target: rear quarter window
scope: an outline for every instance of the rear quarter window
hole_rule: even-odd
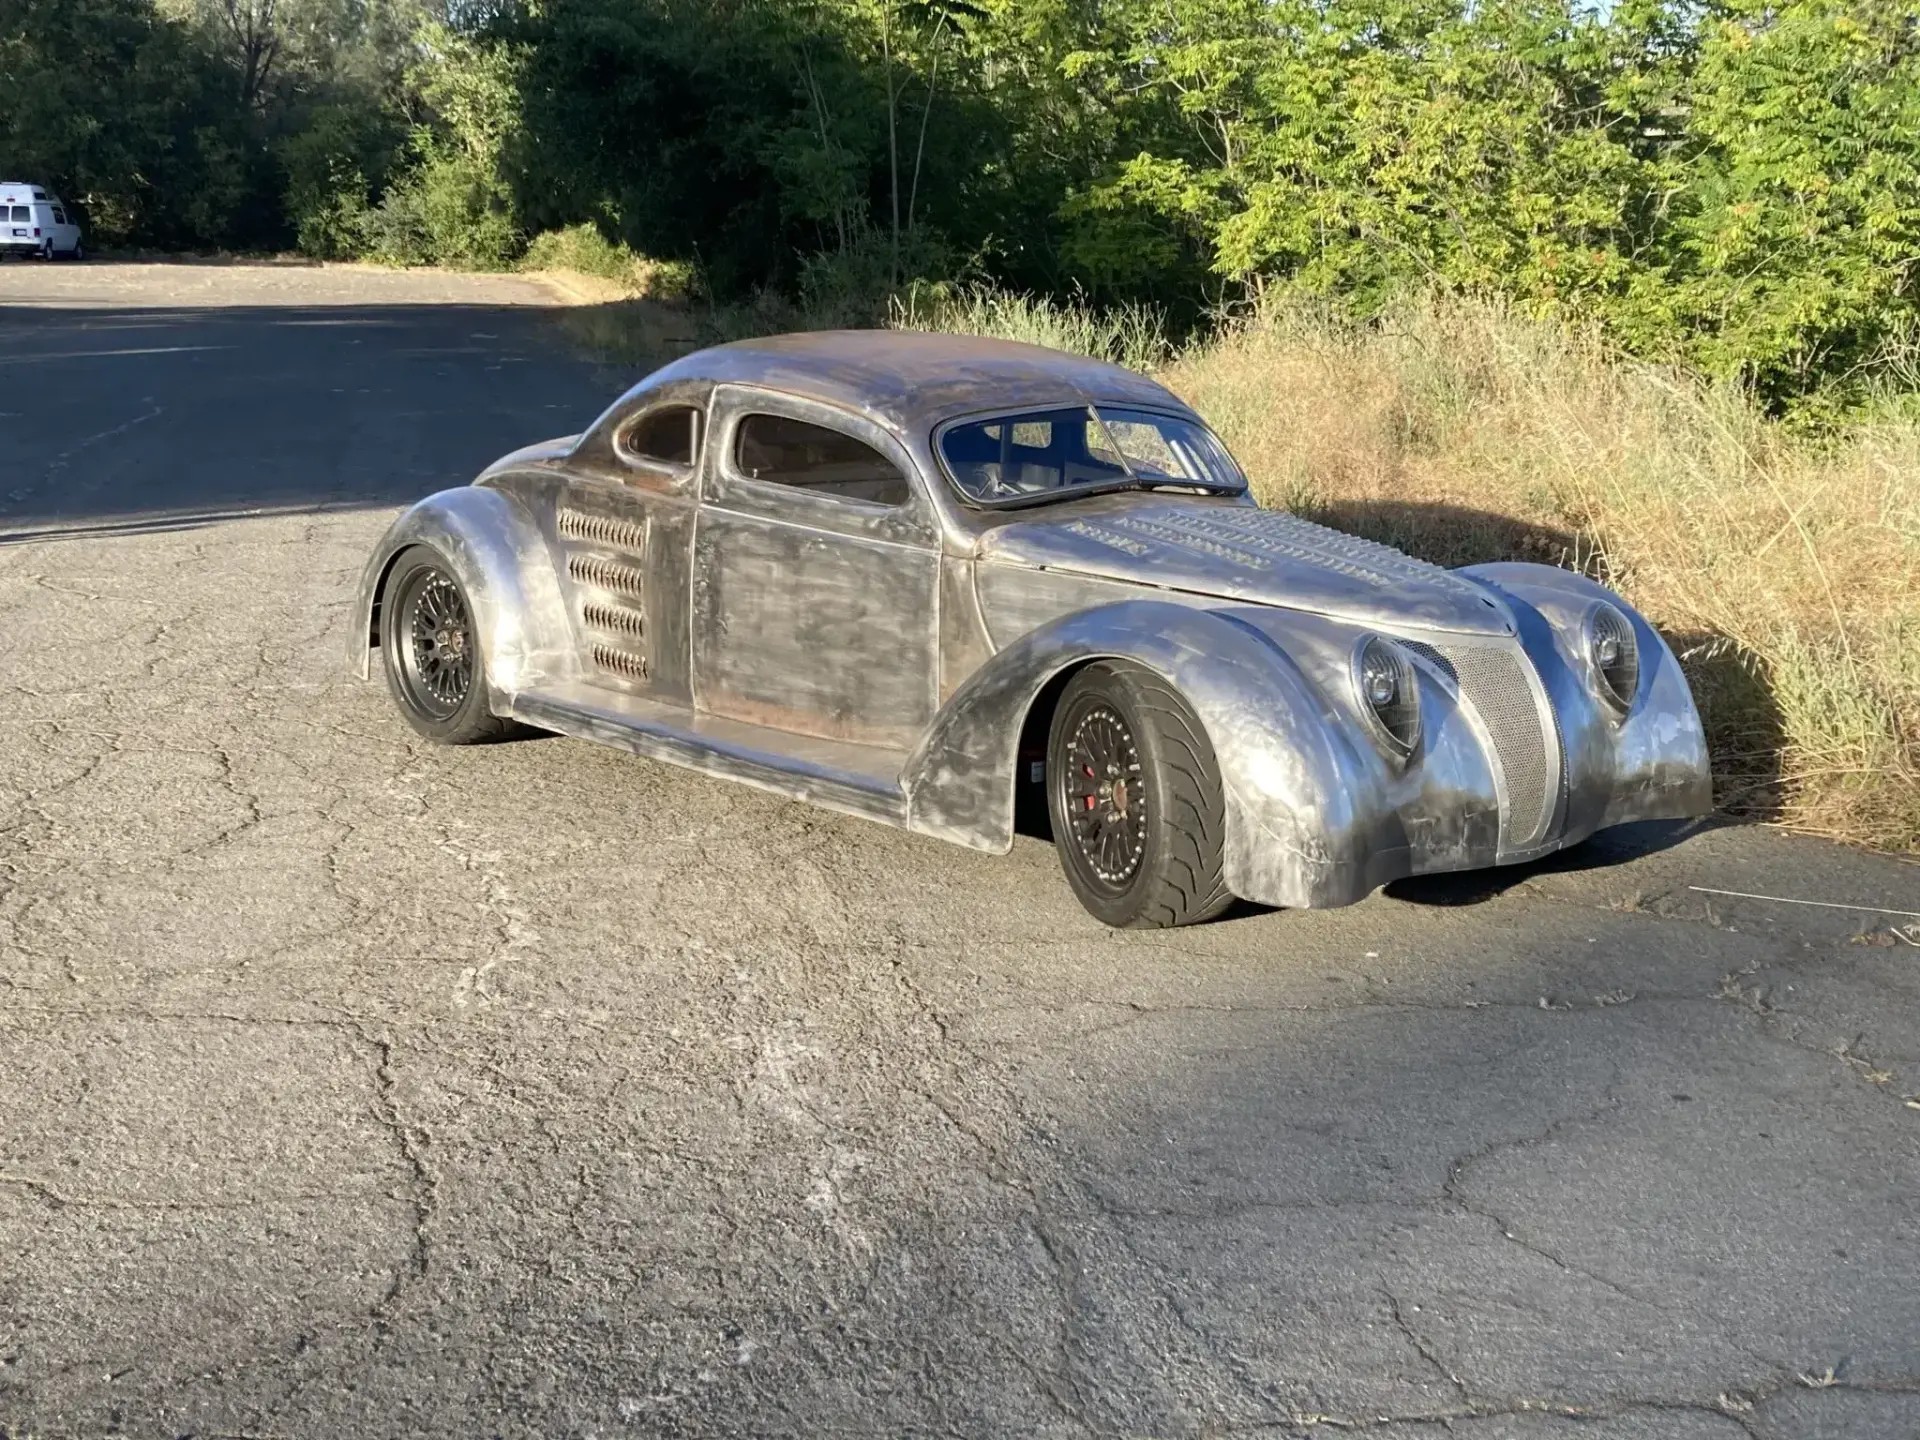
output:
[[[696,462],[699,449],[702,412],[694,406],[669,405],[653,411],[630,423],[621,436],[620,447],[629,459],[674,467],[689,467]]]

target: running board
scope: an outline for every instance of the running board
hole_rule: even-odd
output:
[[[721,718],[597,686],[573,683],[514,694],[508,700],[506,714],[530,726],[605,745],[867,819],[904,827],[907,822],[907,800],[899,778],[907,752],[813,738]]]

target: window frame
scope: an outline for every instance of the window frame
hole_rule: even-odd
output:
[[[898,436],[861,411],[819,400],[738,381],[715,386],[710,416],[707,452],[711,462],[702,466],[701,504],[733,513],[860,538],[926,548],[940,545],[942,534],[924,470]],[[872,448],[901,471],[908,483],[909,499],[902,505],[884,505],[754,478],[743,473],[735,461],[737,431],[744,417],[758,412],[811,423],[842,433]]]
[[[1212,427],[1197,415],[1161,405],[1128,401],[1073,398],[1058,402],[1041,401],[1018,407],[999,406],[949,417],[936,425],[929,440],[932,458],[949,490],[962,505],[980,511],[1017,510],[1087,497],[1139,490],[1147,494],[1124,451],[1117,450],[1127,470],[1126,478],[998,499],[977,498],[959,481],[944,452],[946,434],[958,427],[1001,419],[1012,421],[1028,415],[1075,410],[1087,411],[1096,419],[1102,407],[1199,425],[1219,446],[1241,477],[1241,487],[1230,491],[1191,481],[1199,496],[1246,496],[1252,488],[1243,468]]]
[[[626,467],[679,482],[685,482],[698,473],[710,442],[711,425],[707,407],[685,399],[662,396],[659,402],[622,421],[613,433],[611,447],[616,459]],[[688,410],[695,433],[692,459],[688,461],[668,460],[633,448],[628,441],[634,431],[662,412],[674,409]]]
[[[770,409],[742,408],[735,416],[729,432],[725,462],[729,470],[746,484],[792,492],[796,491],[821,499],[881,512],[895,512],[912,503],[914,492],[909,470],[883,451],[846,429],[822,423],[815,419],[783,414]],[[753,475],[741,465],[739,455],[747,426],[752,420],[763,419],[808,426],[856,443],[893,468],[900,478],[904,493],[898,502],[871,500],[805,484]]]

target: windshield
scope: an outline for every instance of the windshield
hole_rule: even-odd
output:
[[[1102,406],[1066,408],[1001,416],[949,426],[940,439],[940,453],[955,484],[970,498],[987,504],[1036,500],[1061,493],[1138,486],[1238,492],[1245,488],[1244,476],[1218,439],[1197,422],[1149,412]]]

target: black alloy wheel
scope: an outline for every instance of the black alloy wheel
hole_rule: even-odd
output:
[[[1056,781],[1062,790],[1061,806],[1081,865],[1100,886],[1121,893],[1140,867],[1146,848],[1148,805],[1137,742],[1125,719],[1110,705],[1098,701],[1078,708],[1065,742]]]
[[[510,723],[489,713],[481,640],[472,605],[460,583],[442,557],[427,547],[415,546],[402,553],[394,563],[381,593],[380,643],[389,686],[404,716],[421,735],[446,744],[465,744],[501,738],[512,729]]]
[[[1224,793],[1211,741],[1189,705],[1159,674],[1127,662],[1101,661],[1083,668],[1067,684],[1051,722],[1047,767],[1049,816],[1067,880],[1086,909],[1110,926],[1162,928],[1212,919],[1233,900],[1224,882]]]

